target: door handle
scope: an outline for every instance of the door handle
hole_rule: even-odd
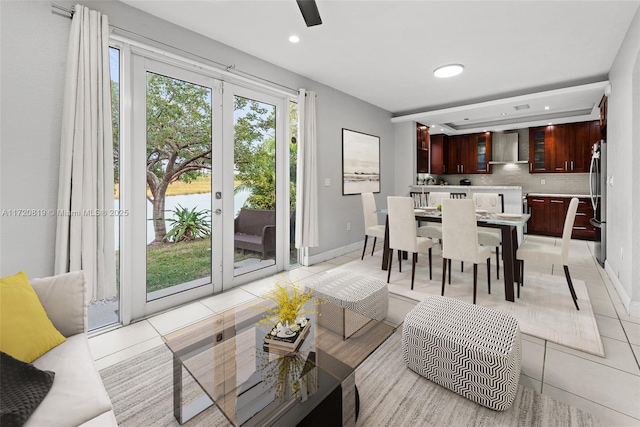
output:
[[[218,208],[219,209],[217,209],[213,212],[217,215],[221,215],[222,211],[222,210]]]
[[[564,203],[564,201],[554,200],[550,200],[551,203]]]
[[[574,161],[572,161],[570,163],[571,169],[573,172],[574,168]]]

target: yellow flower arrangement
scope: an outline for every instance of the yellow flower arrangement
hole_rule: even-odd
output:
[[[306,315],[318,313],[314,306],[322,302],[316,299],[315,303],[308,304],[313,298],[313,291],[309,290],[305,292],[301,288],[289,280],[288,283],[284,284],[280,282],[275,283],[271,292],[264,296],[265,298],[274,302],[275,307],[259,307],[267,310],[266,316],[259,322],[270,327],[277,323],[284,325],[288,325],[295,331],[301,326],[296,323],[298,319]],[[275,317],[278,322],[273,322]],[[305,318],[304,323],[307,323]]]

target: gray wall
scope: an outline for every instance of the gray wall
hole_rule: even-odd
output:
[[[0,6],[2,28],[1,53],[1,92],[2,120],[0,158],[0,208],[5,209],[31,208],[55,209],[57,196],[60,124],[67,45],[70,20],[52,13],[50,3],[39,1],[3,2]],[[107,14],[111,24],[185,52],[225,64],[235,64],[237,69],[294,88],[302,87],[317,92],[318,148],[321,247],[311,249],[312,256],[361,241],[364,233],[360,196],[342,196],[341,179],[341,129],[345,128],[381,136],[381,198],[394,193],[394,127],[390,121],[390,113],[350,96],[157,18],[118,2],[110,1],[98,2],[84,1],[84,5]],[[53,250],[55,238],[55,218],[51,216],[29,218],[2,216],[0,224],[0,275],[12,274],[23,268],[31,278],[53,274]],[[59,5],[70,8],[75,2],[58,1]],[[331,186],[324,187],[325,178],[330,178]],[[346,222],[351,222],[351,231],[346,231]]]
[[[57,203],[58,164],[63,85],[70,20],[52,14],[49,2],[0,2],[1,18],[1,50],[0,109],[1,113],[0,146],[0,209],[56,209]],[[24,269],[30,277],[44,276],[53,273],[53,255],[56,221],[53,215],[29,217],[9,216],[5,210],[0,220],[0,275],[5,276]]]
[[[640,10],[635,16],[615,59],[609,74],[612,90],[609,99],[609,108],[607,138],[608,154],[608,176],[611,181],[608,186],[607,211],[607,270],[625,305],[633,315],[640,316],[640,224],[636,213],[640,212],[640,31]]]

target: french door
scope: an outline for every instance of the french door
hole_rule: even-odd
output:
[[[288,261],[290,217],[287,170],[289,161],[286,140],[287,135],[285,99],[228,83],[188,65],[167,62],[131,47],[130,66],[130,121],[120,146],[120,204],[131,214],[122,220],[120,247],[121,321],[125,323],[196,299],[224,291],[257,278],[283,270]],[[249,218],[245,226],[238,220]],[[259,222],[261,227],[252,226],[252,222]]]

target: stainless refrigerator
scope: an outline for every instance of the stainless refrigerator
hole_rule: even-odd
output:
[[[589,175],[590,181],[590,197],[594,213],[594,217],[589,221],[595,228],[595,236],[594,248],[596,257],[601,266],[603,266],[606,258],[606,208],[607,168],[607,146],[605,140],[601,140],[592,146],[592,156]]]

